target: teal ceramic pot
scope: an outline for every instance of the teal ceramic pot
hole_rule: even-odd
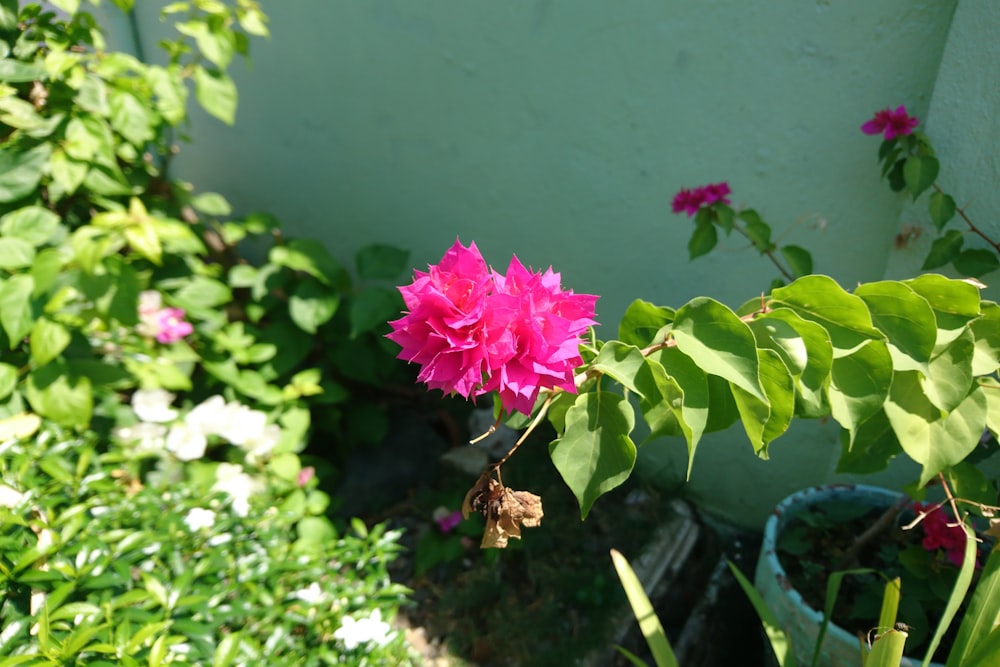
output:
[[[787,497],[779,503],[765,525],[762,545],[755,576],[755,586],[777,617],[779,623],[790,635],[797,664],[810,666],[822,619],[822,612],[808,606],[797,591],[793,589],[776,554],[776,543],[784,528],[799,513],[817,504],[834,500],[838,502],[853,501],[875,507],[888,508],[898,500],[901,494],[886,489],[864,485],[825,485],[805,489]],[[860,647],[858,638],[832,623],[827,628],[818,664],[821,667],[855,667],[860,664]],[[920,662],[904,658],[900,667],[916,667]],[[942,667],[937,662],[931,666]]]

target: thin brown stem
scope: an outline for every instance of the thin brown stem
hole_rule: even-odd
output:
[[[783,276],[790,282],[795,280],[795,277],[780,262],[774,254],[772,250],[762,250],[761,252],[769,258]],[[753,240],[745,230],[738,225],[734,223],[733,228],[755,245]]]
[[[884,511],[874,523],[860,535],[856,537],[852,544],[835,566],[833,571],[842,571],[850,568],[863,548],[872,542],[892,525],[896,518],[907,506],[911,502],[909,496],[903,495],[898,501]]]
[[[551,393],[544,402],[538,413],[521,436],[515,443],[511,449],[504,455],[502,459],[491,467],[497,472],[499,482],[499,469],[513,454],[541,422],[544,418],[551,403],[553,398]]]
[[[955,210],[958,215],[964,220],[971,231],[980,237],[994,249],[998,253],[1000,253],[1000,244],[989,237],[973,223],[966,213],[963,208],[956,205]],[[946,194],[935,182],[932,186],[939,194]]]

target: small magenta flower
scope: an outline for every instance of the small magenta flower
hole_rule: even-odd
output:
[[[444,507],[438,507],[433,514],[433,518],[439,529],[443,533],[448,533],[455,529],[461,522],[463,518],[461,510],[450,511]]]
[[[926,514],[921,524],[924,532],[924,536],[921,543],[923,548],[933,553],[939,549],[943,550],[948,561],[957,567],[961,566],[964,559],[965,544],[967,536],[963,528],[959,524],[951,523],[943,510],[937,507],[915,503],[913,508]]]
[[[184,320],[185,313],[184,309],[168,307],[161,310],[157,315],[158,331],[156,335],[157,341],[161,343],[166,344],[177,342],[193,332],[193,326],[188,322]]]
[[[683,188],[675,195],[672,201],[672,209],[674,213],[686,213],[689,217],[693,216],[703,207],[719,202],[726,204],[731,204],[728,196],[731,192],[727,182],[720,182],[691,189]]]
[[[905,107],[901,105],[894,110],[889,108],[876,112],[873,118],[862,125],[861,129],[863,133],[870,135],[884,134],[884,140],[891,140],[899,136],[911,134],[919,123],[918,119],[907,114]]]

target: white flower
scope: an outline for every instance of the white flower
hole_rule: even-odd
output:
[[[314,582],[307,587],[296,591],[292,593],[292,597],[311,605],[317,604],[323,600],[325,596],[318,583]]]
[[[224,425],[223,421],[226,417],[226,402],[222,396],[216,395],[207,399],[190,410],[184,417],[185,424],[206,436],[218,435]]]
[[[216,481],[212,487],[212,491],[221,491],[226,493],[231,497],[233,510],[238,516],[247,516],[249,509],[249,499],[252,493],[257,490],[258,485],[249,475],[245,473],[241,465],[228,463],[220,463],[216,470]]]
[[[122,441],[135,443],[134,452],[138,454],[157,453],[161,452],[165,445],[165,437],[168,429],[163,424],[147,422],[141,422],[135,425],[119,427],[114,430],[113,434]]]
[[[204,455],[207,445],[207,441],[204,435],[183,423],[179,423],[171,427],[166,439],[165,445],[167,450],[174,454],[176,458],[182,461],[190,461],[198,459]]]
[[[0,484],[0,506],[1,506],[13,509],[23,501],[26,494],[20,492],[11,487],[4,484]]]
[[[389,625],[381,620],[381,611],[377,609],[372,611],[369,617],[363,617],[357,620],[350,616],[344,616],[341,625],[334,633],[334,637],[342,642],[347,650],[352,650],[361,644],[370,642],[380,646],[386,645],[392,638]]]
[[[261,411],[253,410],[239,403],[229,403],[226,407],[226,422],[224,428],[218,433],[231,443],[241,447],[254,437],[259,437],[263,432],[267,424],[267,415]]]
[[[198,531],[202,529],[209,528],[214,524],[216,517],[215,512],[207,509],[197,507],[191,509],[184,518],[184,522],[191,531]]]
[[[268,456],[274,449],[280,441],[282,433],[280,427],[275,424],[269,424],[260,432],[250,437],[243,445],[247,451],[248,457],[251,462],[255,462]]]
[[[141,421],[160,423],[173,421],[177,416],[177,411],[170,407],[175,396],[163,389],[142,389],[136,391],[132,397],[131,404],[134,412]]]

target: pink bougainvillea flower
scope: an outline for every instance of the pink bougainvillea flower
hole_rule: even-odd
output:
[[[921,544],[926,551],[944,550],[947,560],[959,568],[964,560],[965,542],[967,538],[964,528],[951,522],[943,510],[939,507],[928,506],[917,503],[913,507],[918,511],[927,512],[921,524],[924,534]]]
[[[466,248],[457,240],[437,265],[430,265],[427,272],[415,271],[413,283],[399,288],[408,311],[403,317],[389,323],[393,331],[386,336],[403,348],[397,357],[422,365],[417,379],[433,389],[440,389],[447,394],[456,393],[468,398],[473,396],[482,385],[486,353],[483,320],[486,309],[486,301],[492,286],[489,270],[474,242]]]
[[[156,316],[158,330],[156,334],[156,338],[158,342],[166,344],[177,342],[193,332],[193,326],[188,322],[184,320],[185,310],[178,308],[168,308],[160,309]]]
[[[862,125],[861,130],[866,134],[872,135],[883,134],[886,141],[901,136],[911,134],[919,123],[918,119],[907,114],[905,107],[901,105],[894,110],[889,108],[876,112],[873,118]]]
[[[729,205],[730,201],[728,196],[731,192],[727,182],[721,182],[691,189],[683,188],[675,195],[672,201],[672,209],[674,213],[684,212],[690,217],[694,215],[704,206],[711,205],[717,202]]]
[[[489,301],[487,318],[488,376],[482,391],[497,391],[504,409],[530,415],[541,390],[555,388],[575,392],[574,371],[582,362],[579,352],[580,338],[594,322],[596,296],[563,291],[560,286],[560,275],[550,268],[543,273],[532,273],[514,256],[505,275],[494,272],[495,293]]]
[[[558,387],[575,393],[574,369],[583,362],[579,354],[580,337],[594,322],[595,295],[579,295],[560,289],[560,275],[550,268],[544,273],[531,273],[514,256],[506,275],[489,270],[474,243],[467,248],[457,240],[437,265],[428,266],[428,272],[415,271],[412,284],[399,288],[408,311],[400,318],[389,323],[393,331],[386,336],[402,347],[398,357],[421,365],[417,380],[431,388],[472,398],[497,390],[503,410],[530,414],[541,390]]]
[[[433,518],[439,529],[443,533],[448,533],[455,529],[460,524],[463,519],[461,510],[450,511],[444,507],[438,507],[433,514]]]

